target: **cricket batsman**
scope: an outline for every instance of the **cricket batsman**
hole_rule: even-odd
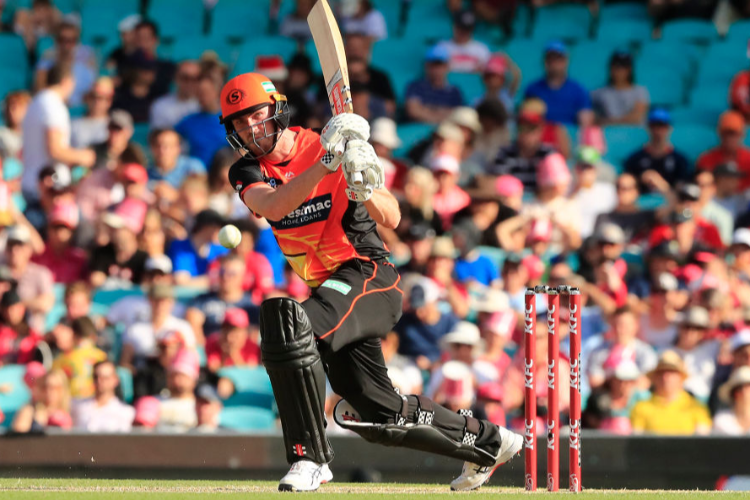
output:
[[[279,491],[312,491],[333,478],[328,465],[335,455],[326,436],[324,408],[326,372],[333,390],[344,399],[335,406],[335,422],[374,443],[411,448],[465,460],[461,475],[450,484],[453,490],[474,490],[486,482],[497,467],[519,453],[524,438],[489,422],[473,418],[468,411],[455,413],[420,395],[400,395],[391,385],[379,342],[401,317],[402,301],[398,272],[388,260],[389,252],[376,231],[376,224],[395,229],[401,219],[397,201],[383,186],[384,171],[370,143],[368,121],[353,113],[334,116],[320,134],[302,127],[289,127],[290,113],[285,96],[277,92],[271,80],[257,73],[245,73],[230,80],[221,91],[222,122],[226,128],[228,142],[243,156],[229,169],[229,181],[253,215],[267,218],[281,249],[292,268],[313,289],[310,297],[301,304],[289,298],[271,298],[262,303],[260,321],[262,359],[268,372],[281,419],[286,456],[291,468],[279,483]]]

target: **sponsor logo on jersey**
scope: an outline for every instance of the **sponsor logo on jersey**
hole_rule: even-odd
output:
[[[268,221],[277,230],[298,228],[310,224],[322,221],[327,220],[330,214],[332,206],[332,197],[330,193],[315,197],[299,206],[299,207],[279,221]]]
[[[329,279],[324,282],[320,287],[328,288],[332,289],[346,296],[351,290],[351,286],[343,282]]]

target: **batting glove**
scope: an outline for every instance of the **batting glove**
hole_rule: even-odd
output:
[[[323,147],[327,152],[340,155],[343,154],[346,141],[356,139],[367,141],[370,135],[370,127],[368,122],[361,116],[351,113],[345,113],[332,117],[321,132],[321,143]]]

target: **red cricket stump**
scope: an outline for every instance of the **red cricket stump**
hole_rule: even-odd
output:
[[[569,444],[569,491],[574,492],[580,492],[582,488],[581,471],[581,441],[580,437],[581,425],[581,344],[580,328],[581,322],[581,295],[577,288],[570,289],[569,302],[570,317],[569,321],[570,339],[570,421]]]
[[[525,295],[524,350],[525,431],[524,435],[525,457],[525,490],[530,491],[536,491],[537,485],[537,476],[536,421],[537,417],[535,384],[536,356],[536,291],[532,288],[528,288]]]
[[[548,327],[548,365],[547,376],[548,388],[547,397],[548,401],[547,424],[547,490],[551,492],[558,491],[559,485],[559,388],[558,384],[559,380],[559,338],[558,334],[560,299],[557,289],[548,286],[547,292],[548,296],[548,309],[547,313]]]

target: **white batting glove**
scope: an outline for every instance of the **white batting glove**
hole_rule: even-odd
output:
[[[350,200],[360,202],[369,200],[374,190],[384,187],[384,169],[371,144],[363,140],[352,140],[347,143],[347,147],[342,160],[344,172],[348,187],[345,192]]]
[[[367,141],[370,135],[370,127],[368,122],[361,116],[351,113],[345,113],[332,117],[321,132],[321,143],[323,147],[327,152],[339,155],[343,154],[346,141],[356,139]]]

